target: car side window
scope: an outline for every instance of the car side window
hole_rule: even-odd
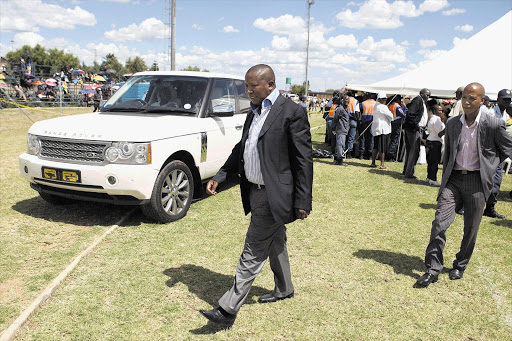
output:
[[[245,86],[244,81],[239,80],[235,80],[235,85],[237,92],[237,96],[239,103],[240,109],[240,113],[245,114],[249,113],[250,109],[250,100],[245,90]]]
[[[211,103],[211,107],[214,113],[219,112],[235,112],[235,96],[234,91],[233,80],[221,79],[216,79],[210,98]]]

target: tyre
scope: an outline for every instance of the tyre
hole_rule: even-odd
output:
[[[47,193],[39,193],[40,197],[47,202],[54,205],[62,205],[69,204],[73,203],[73,199],[70,199],[63,197]]]
[[[143,214],[150,219],[162,223],[169,223],[180,219],[184,217],[190,207],[192,201],[194,190],[194,183],[191,171],[187,165],[179,160],[175,160],[166,165],[159,174],[156,180],[149,203],[141,207]]]

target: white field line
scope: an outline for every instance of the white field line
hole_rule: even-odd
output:
[[[133,210],[129,211],[127,215],[121,218],[119,222],[112,226],[101,236],[96,240],[84,251],[73,260],[74,261],[65,268],[45,289],[21,314],[0,336],[0,341],[9,341],[15,336],[17,332],[26,322],[32,313],[43,303],[49,298],[59,285],[76,267],[83,257],[85,257],[101,242],[112,232],[130,216],[135,210],[134,208]]]

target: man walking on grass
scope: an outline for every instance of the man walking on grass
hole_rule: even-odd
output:
[[[460,249],[453,263],[453,267],[449,274],[450,280],[457,280],[462,278],[475,246],[477,234],[487,199],[490,195],[493,184],[493,177],[498,166],[512,151],[512,137],[505,131],[505,122],[481,112],[480,107],[484,101],[485,91],[483,86],[478,83],[471,83],[464,88],[461,101],[464,113],[449,119],[446,125],[444,158],[442,183],[439,190],[437,207],[425,256],[426,273],[417,280],[415,287],[424,288],[437,281],[440,273],[443,268],[443,250],[446,243],[446,231],[455,219],[456,211],[464,206],[464,230]]]

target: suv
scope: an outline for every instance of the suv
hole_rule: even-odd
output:
[[[108,100],[98,113],[67,116],[36,122],[28,131],[27,152],[19,156],[20,172],[45,201],[55,204],[64,203],[70,199],[86,200],[123,205],[141,205],[142,211],[148,218],[163,223],[174,221],[185,217],[193,198],[202,196],[202,182],[212,177],[225,162],[235,144],[240,140],[246,116],[250,109],[250,101],[245,92],[244,78],[206,72],[184,72],[142,72],[134,75]]]

